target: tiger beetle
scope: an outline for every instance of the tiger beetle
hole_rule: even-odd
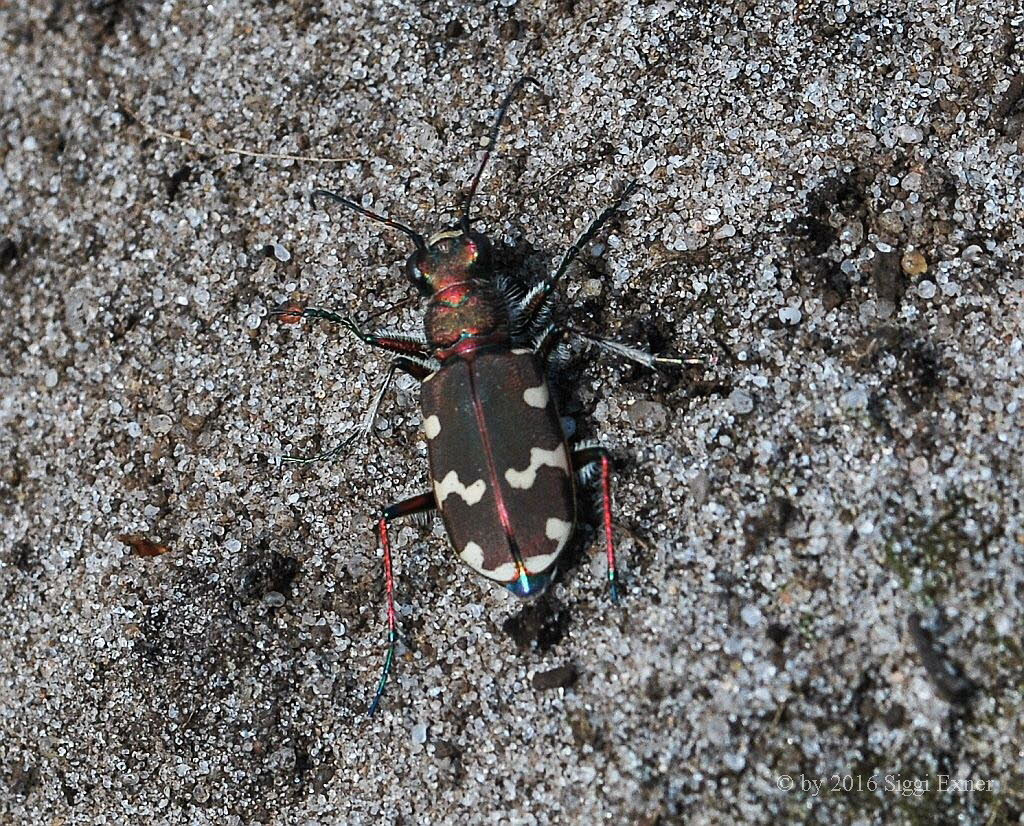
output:
[[[410,237],[415,249],[406,263],[406,277],[427,301],[423,337],[362,330],[349,316],[292,302],[276,311],[282,323],[297,323],[306,317],[339,323],[364,343],[396,354],[362,424],[349,439],[331,451],[309,458],[286,457],[285,461],[308,462],[337,457],[357,435],[368,436],[386,390],[399,369],[421,382],[423,429],[427,439],[432,489],[383,508],[377,523],[383,559],[387,607],[388,645],[384,666],[369,712],[377,711],[393,663],[398,640],[389,523],[397,518],[439,509],[452,545],[462,561],[477,573],[504,586],[524,601],[538,597],[550,584],[576,523],[576,484],[591,484],[599,471],[610,599],[619,600],[611,509],[611,456],[605,447],[590,442],[569,450],[547,377],[548,364],[559,342],[568,334],[652,369],[699,365],[701,360],[662,358],[627,345],[592,336],[550,321],[550,301],[557,285],[576,257],[638,187],[631,182],[613,204],[601,212],[563,256],[554,273],[526,291],[495,272],[489,238],[472,228],[470,207],[512,99],[526,83],[539,84],[527,76],[515,83],[500,106],[485,149],[463,201],[459,222],[427,238],[404,224],[374,212],[334,192],[316,189],[310,198],[326,198]]]

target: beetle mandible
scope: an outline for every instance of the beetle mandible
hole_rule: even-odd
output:
[[[297,323],[303,318],[317,318],[341,324],[363,342],[396,354],[364,420],[352,437],[369,433],[387,387],[398,369],[421,381],[423,426],[427,440],[432,489],[383,508],[377,523],[383,554],[387,606],[388,646],[384,667],[369,712],[377,711],[393,663],[398,637],[388,523],[399,517],[439,510],[458,558],[478,574],[504,585],[516,597],[533,600],[547,589],[576,524],[576,476],[586,483],[599,471],[610,595],[617,602],[618,584],[611,516],[611,457],[606,447],[585,443],[570,452],[547,378],[548,360],[565,335],[576,336],[603,349],[652,369],[701,364],[699,359],[663,358],[621,343],[599,338],[549,321],[552,293],[576,257],[638,187],[631,182],[611,206],[601,212],[562,257],[555,271],[525,292],[495,273],[490,240],[472,228],[470,206],[512,100],[525,83],[540,84],[526,76],[514,84],[500,106],[481,160],[464,198],[459,222],[427,238],[405,224],[371,211],[334,192],[316,189],[311,196],[326,198],[407,235],[416,247],[406,263],[406,276],[426,301],[423,337],[363,331],[349,316],[324,309],[288,303],[277,312],[282,323]],[[316,457],[285,459],[297,463],[337,457],[352,439]]]

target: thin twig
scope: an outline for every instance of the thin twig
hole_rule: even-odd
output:
[[[274,160],[285,160],[316,163],[340,163],[363,160],[358,157],[319,157],[281,153],[258,152],[230,146],[219,146],[203,141],[187,138],[161,129],[143,120],[121,97],[120,105],[145,131],[165,139],[176,141],[194,148],[212,150],[222,155],[233,154],[256,158]]]

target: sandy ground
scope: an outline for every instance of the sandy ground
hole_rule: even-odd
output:
[[[0,822],[15,824],[868,823],[1018,823],[1022,816],[1022,404],[1024,17],[1013,3],[613,3],[383,4],[57,1],[0,10],[0,520]],[[388,360],[323,322],[281,327],[270,312],[295,297],[414,333],[422,314],[401,274],[409,240],[340,209],[309,206],[308,191],[329,186],[430,233],[450,222],[504,92],[527,72],[543,83],[514,104],[477,207],[508,268],[535,279],[632,177],[643,183],[625,212],[564,281],[562,312],[575,326],[666,353],[702,355],[708,368],[662,377],[577,347],[564,370],[563,410],[579,435],[611,446],[625,598],[616,607],[605,594],[602,541],[585,527],[550,595],[527,608],[459,565],[438,524],[395,523],[399,618],[405,641],[379,715],[365,716],[385,650],[383,587],[373,522],[380,506],[425,489],[427,476],[416,383],[404,378],[386,399],[374,439],[332,463],[288,468],[277,457],[331,448],[361,421]],[[250,156],[229,149],[333,159],[322,163]],[[193,141],[164,140],[138,120]]]

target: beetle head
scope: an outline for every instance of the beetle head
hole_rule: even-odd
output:
[[[406,265],[406,273],[409,280],[425,297],[453,284],[486,277],[491,268],[491,247],[489,239],[481,233],[461,227],[457,227],[439,232],[430,238],[425,247],[417,249],[409,258]]]

